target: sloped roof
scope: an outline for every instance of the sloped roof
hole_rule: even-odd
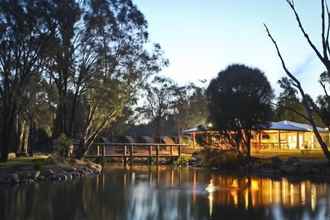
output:
[[[309,131],[313,131],[313,130],[312,126],[308,124],[295,122],[291,121],[284,120],[284,121],[275,122],[271,122],[270,127],[266,129],[271,130],[279,130],[296,131],[303,131],[307,132]],[[325,128],[317,127],[318,131],[322,132],[326,132],[328,130]]]
[[[265,128],[265,130],[278,130],[293,131],[312,132],[313,130],[312,126],[308,124],[295,122],[286,120],[282,121],[276,122],[272,122],[270,123],[270,127]],[[203,131],[207,131],[201,127],[196,127],[194,128],[187,129],[182,132],[185,134],[189,134],[194,132]],[[317,127],[318,131],[323,132],[325,132],[329,130],[327,128]]]

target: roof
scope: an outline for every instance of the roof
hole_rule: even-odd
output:
[[[291,121],[284,120],[284,121],[275,122],[271,122],[270,127],[266,129],[269,130],[280,130],[293,131],[297,131],[312,132],[313,130],[312,126],[308,124],[295,122]],[[317,127],[318,131],[322,132],[326,132],[328,130],[325,128]]]
[[[271,122],[269,127],[268,127],[263,130],[278,130],[293,131],[312,132],[313,130],[312,126],[308,124],[295,122],[286,120],[282,121],[276,122]],[[184,130],[183,133],[186,134],[190,134],[194,132],[199,132],[206,131],[206,130],[200,127],[200,126],[198,127],[192,128]],[[329,130],[327,128],[317,127],[318,131],[323,132],[325,132]]]

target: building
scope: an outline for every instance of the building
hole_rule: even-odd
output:
[[[269,127],[260,131],[253,133],[253,137],[251,141],[252,149],[254,151],[261,151],[265,150],[276,151],[299,150],[319,150],[320,146],[313,132],[312,126],[308,124],[300,123],[289,121],[281,121],[277,122],[271,122]],[[191,136],[193,146],[198,146],[198,139],[203,139],[205,144],[208,145],[217,146],[221,148],[225,148],[228,143],[226,143],[218,132],[210,130],[200,126],[200,127],[184,130],[183,134]],[[327,128],[317,128],[321,135],[324,141],[329,145],[330,143],[330,134]]]

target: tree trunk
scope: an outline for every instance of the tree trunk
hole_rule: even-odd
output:
[[[28,154],[28,150],[29,134],[30,129],[29,126],[25,120],[22,120],[20,124],[19,135],[19,146],[18,153],[23,155],[27,155]]]
[[[9,112],[8,109],[4,111],[3,117],[3,121],[1,129],[1,138],[0,142],[1,150],[1,161],[6,161],[8,160],[9,148],[11,141],[12,136],[15,132],[14,123],[14,112]]]
[[[86,147],[86,139],[85,137],[81,137],[79,141],[79,143],[76,150],[75,151],[75,155],[77,159],[81,159],[85,156],[86,150],[85,151]]]
[[[326,158],[327,158],[328,162],[330,162],[330,153],[327,145],[323,140],[317,128],[317,126],[314,120],[313,115],[310,109],[310,106],[306,99],[306,96],[302,88],[300,86],[300,92],[303,98],[303,104],[307,113],[308,117],[313,129],[313,132],[317,139]]]
[[[251,129],[245,129],[243,132],[243,139],[246,155],[248,159],[251,159]]]

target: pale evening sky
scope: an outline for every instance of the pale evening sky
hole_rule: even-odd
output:
[[[287,59],[287,63],[302,81],[306,91],[315,96],[320,93],[320,87],[317,82],[319,74],[323,69],[313,52],[307,45],[297,26],[295,19],[288,6],[284,0],[135,0],[134,2],[145,15],[149,25],[150,39],[154,42],[160,43],[165,52],[165,56],[169,59],[170,65],[161,72],[182,84],[202,79],[210,79],[216,76],[219,71],[224,69],[228,65],[234,63],[240,63],[259,68],[265,72],[277,94],[280,91],[276,81],[284,74],[278,58],[273,47],[264,30],[263,23],[268,24],[284,55]],[[320,36],[320,1],[314,0],[296,0],[296,6],[300,13],[305,26],[312,38],[319,42]]]

